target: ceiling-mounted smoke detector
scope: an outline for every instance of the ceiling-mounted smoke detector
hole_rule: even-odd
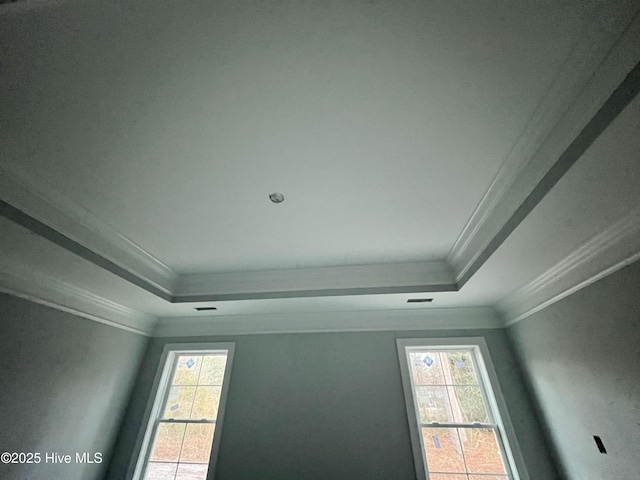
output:
[[[269,200],[270,198],[271,202],[278,204],[278,203],[282,203],[284,200],[284,195],[281,193],[279,192],[275,192],[269,195]]]

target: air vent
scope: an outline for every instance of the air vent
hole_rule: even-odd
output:
[[[409,299],[408,298],[407,303],[428,303],[433,301],[433,298],[417,298],[415,299]]]
[[[195,310],[200,311],[213,311],[218,309],[215,307],[195,307]]]

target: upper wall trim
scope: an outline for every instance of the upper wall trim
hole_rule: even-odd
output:
[[[83,207],[56,191],[48,184],[26,173],[19,167],[0,163],[0,189],[2,201],[0,213],[15,222],[31,230],[45,238],[119,276],[161,297],[170,294],[174,287],[177,275],[171,268]]]
[[[189,275],[181,275],[178,279],[174,303],[190,302],[277,298],[332,296],[394,293],[407,293],[449,291],[457,290],[451,270],[445,262],[415,262],[411,263],[381,264],[275,270]]]
[[[550,168],[539,182],[528,195],[480,254],[475,259],[466,272],[459,280],[459,284],[463,285],[500,246],[541,201],[546,195],[580,158],[589,147],[614,120],[625,107],[633,100],[640,90],[640,62],[629,74],[598,112],[563,153],[555,164]]]
[[[136,311],[56,278],[34,270],[16,262],[3,259],[0,262],[0,291],[66,312],[128,331],[142,335],[149,336],[155,325],[157,319],[152,316]]]
[[[51,190],[46,194],[43,186],[34,187],[38,194],[34,194],[29,188],[32,184],[22,189],[8,170],[0,168],[0,186],[5,188],[2,195],[37,214],[28,213],[5,201],[0,200],[0,214],[65,249],[171,303],[191,303],[195,302],[304,297],[436,292],[457,290],[451,270],[446,262],[422,262],[310,268],[305,269],[177,275],[168,267],[119,233],[103,224],[96,218],[67,199],[62,200]],[[62,203],[69,208],[69,213],[63,213]],[[33,215],[42,216],[42,220]]]
[[[254,315],[239,315],[233,316],[211,315],[192,317],[174,317],[160,318],[153,333],[157,337],[169,337],[215,335],[267,334],[280,333],[304,333],[415,330],[430,330],[496,328],[502,328],[502,319],[492,307],[470,308],[356,311],[293,313]]]
[[[640,208],[626,215],[577,249],[532,281],[498,302],[497,307],[504,317],[506,327],[533,314],[620,269],[640,259]]]
[[[244,293],[215,294],[211,294],[188,296],[179,296],[171,298],[173,303],[193,303],[250,300],[282,299],[289,298],[332,297],[366,295],[401,294],[429,293],[457,291],[457,285],[453,284],[445,284],[443,285],[419,285],[379,287],[323,289],[299,290],[277,291],[260,291]]]
[[[597,16],[585,32],[515,146],[507,158],[455,243],[447,258],[454,270],[457,283],[462,287],[536,205],[592,142],[626,105],[621,97],[630,102],[626,90],[633,89],[637,79],[628,79],[629,72],[634,70],[640,57],[640,17],[637,5],[630,4],[629,9],[620,8],[614,15]]]
[[[19,210],[4,201],[0,200],[0,214],[17,224],[32,231],[33,232],[57,245],[126,280],[166,300],[170,300],[171,296],[161,289],[142,278],[101,255],[88,248]]]

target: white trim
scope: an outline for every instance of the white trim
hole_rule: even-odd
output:
[[[136,311],[56,278],[34,270],[16,262],[3,259],[0,263],[0,291],[43,305],[141,335],[149,336],[156,322],[156,318],[150,315]]]
[[[450,286],[455,283],[451,269],[446,262],[415,262],[411,263],[379,264],[274,270],[180,275],[176,284],[175,297],[235,294],[249,294],[255,292],[274,292],[328,290],[375,288],[387,288],[419,285],[436,286]]]
[[[482,381],[481,387],[491,407],[493,415],[501,433],[504,449],[510,463],[510,469],[514,480],[526,480],[530,479],[504,399],[485,339],[481,337],[452,337],[450,338],[401,338],[397,339],[398,354],[405,401],[408,418],[415,464],[418,480],[427,480],[428,476],[425,455],[424,457],[421,437],[418,427],[413,385],[409,371],[408,360],[408,348],[430,348],[437,349],[473,348],[476,352],[475,358],[478,363],[478,368]]]
[[[433,291],[453,291],[457,289],[449,263],[442,261],[342,266],[244,272],[189,274],[179,275],[164,263],[83,207],[57,191],[43,180],[29,174],[21,167],[0,161],[0,190],[3,200],[25,214],[113,263],[166,295],[173,302],[193,301],[192,297],[197,297],[200,302],[206,296],[218,301],[220,296],[240,297],[227,299],[243,299],[269,297],[274,294],[284,296],[307,296],[351,294],[384,293],[407,293]]]
[[[0,190],[3,200],[30,216],[92,251],[100,255],[169,295],[173,290],[177,275],[171,268],[115,229],[101,220],[91,212],[57,191],[48,184],[25,171],[20,167],[0,161]]]
[[[426,462],[426,457],[423,453],[423,447],[418,424],[415,420],[416,418],[416,408],[411,378],[408,365],[408,356],[406,348],[406,339],[396,339],[401,375],[401,380],[403,388],[403,394],[405,401],[405,405],[410,433],[414,464],[417,480],[427,480],[428,474],[428,468]]]
[[[279,333],[306,333],[329,332],[433,330],[484,329],[502,328],[502,321],[497,311],[491,307],[460,308],[356,311],[291,313],[255,315],[239,315],[231,316],[211,315],[192,317],[170,317],[160,318],[153,333],[154,337],[170,337],[216,335],[270,334]]]
[[[216,420],[214,438],[211,450],[207,478],[212,480],[215,476],[215,470],[222,432],[222,428],[228,393],[235,348],[235,342],[223,342],[219,343],[185,343],[165,344],[156,373],[143,418],[126,476],[128,480],[134,479],[138,480],[147,462],[150,451],[151,434],[153,429],[154,420],[158,417],[159,411],[168,391],[169,383],[174,367],[173,363],[178,355],[186,353],[209,353],[217,351],[225,351],[227,356]],[[145,456],[140,456],[143,451]]]
[[[552,86],[532,117],[517,143],[504,162],[493,181],[454,244],[447,258],[455,271],[457,281],[463,278],[490,242],[538,182],[553,165],[560,155],[590,120],[640,58],[640,17],[635,6],[635,18],[630,19],[628,7],[617,5],[616,10],[605,15],[597,14],[584,32]]]
[[[523,286],[500,301],[496,306],[505,318],[505,326],[511,325],[533,314],[620,269],[640,259],[640,208],[634,210],[604,230],[529,283]]]

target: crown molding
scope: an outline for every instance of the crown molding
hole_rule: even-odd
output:
[[[48,184],[32,175],[27,174],[21,167],[0,161],[0,185],[1,199],[17,211],[23,214],[29,224],[23,225],[38,234],[98,264],[103,260],[101,267],[109,270],[109,263],[113,265],[116,274],[129,277],[130,281],[137,279],[140,286],[148,285],[152,292],[158,295],[171,295],[177,276],[171,268],[112,227],[103,222],[91,212],[55,190]],[[22,223],[19,218],[10,218],[18,223]],[[100,257],[95,260],[92,256]]]
[[[445,261],[343,266],[222,273],[185,274],[177,275],[170,268],[83,208],[41,183],[34,181],[17,168],[12,170],[0,164],[0,189],[3,193],[0,202],[0,214],[57,245],[171,303],[304,297],[457,291],[452,271]]]
[[[153,332],[153,337],[167,337],[221,335],[346,332],[371,331],[486,329],[502,328],[502,320],[497,311],[490,307],[461,308],[357,311],[319,312],[224,316],[220,315],[213,315],[185,317],[170,317],[160,318]]]
[[[628,0],[625,8],[595,16],[574,49],[456,242],[446,261],[403,264],[347,266],[254,272],[191,274],[179,275],[158,259],[84,208],[58,192],[40,178],[28,174],[18,166],[0,161],[0,213],[47,239],[169,302],[176,303],[323,296],[456,291],[471,277],[536,205],[626,104],[614,97],[628,72],[640,71],[640,20],[637,1]],[[600,119],[599,115],[608,103],[617,104]],[[583,135],[586,139],[574,145]]]
[[[581,246],[535,279],[501,300],[495,307],[504,315],[505,326],[511,325],[533,314],[620,269],[640,259],[640,207],[622,218]]]
[[[415,262],[411,263],[381,264],[257,271],[210,274],[182,275],[178,279],[173,303],[278,298],[398,293],[409,293],[447,291],[457,291],[450,266],[445,262]]]
[[[103,222],[86,209],[60,194],[47,184],[27,174],[19,167],[0,163],[1,214],[35,233],[171,303],[279,298],[449,291],[457,290],[451,269],[446,262],[425,262],[327,267],[249,272],[191,274],[178,275],[169,267],[116,230]]]
[[[4,259],[0,260],[0,291],[43,305],[134,333],[150,336],[156,322],[156,318],[121,305],[85,290],[16,262]]]
[[[461,286],[467,281],[554,185],[545,178],[553,168],[557,169],[563,157],[569,152],[575,161],[616,115],[602,121],[599,130],[592,128],[585,131],[602,107],[640,60],[640,17],[637,4],[629,0],[627,8],[621,8],[606,15],[596,15],[584,32],[520,137],[451,249],[447,259],[454,269],[456,282]],[[577,138],[586,133],[591,135],[590,141],[581,140],[583,151],[568,152]],[[555,172],[555,181],[574,163],[564,160],[564,172]],[[537,188],[534,198],[527,198]]]

